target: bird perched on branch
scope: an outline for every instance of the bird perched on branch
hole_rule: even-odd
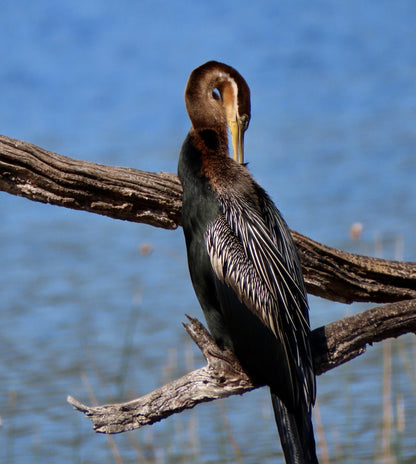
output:
[[[185,102],[192,126],[183,144],[177,170],[183,187],[182,223],[186,242],[191,279],[212,336],[221,348],[228,347],[234,352],[242,366],[255,383],[269,386],[284,455],[287,463],[317,463],[311,415],[311,408],[315,399],[315,383],[309,339],[310,333],[307,299],[298,255],[288,227],[274,204],[262,187],[257,184],[244,164],[244,133],[250,121],[250,90],[242,76],[230,66],[212,60],[191,72],[185,91]],[[233,158],[229,157],[227,128],[231,134]]]

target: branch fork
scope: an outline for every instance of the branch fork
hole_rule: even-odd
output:
[[[196,319],[188,316],[190,323],[183,324],[188,333],[200,349],[207,361],[207,365],[165,385],[142,397],[128,402],[98,406],[87,406],[70,396],[66,399],[75,409],[85,414],[92,422],[95,431],[108,434],[124,432],[157,422],[183,410],[193,408],[197,404],[248,392],[261,386],[253,384],[234,355],[230,350],[222,350],[217,346],[205,327]],[[344,363],[365,352],[366,345],[390,337],[395,337],[410,332],[416,333],[416,299],[404,302],[380,306],[332,323],[314,330],[311,335],[311,346],[313,355],[315,374],[321,374]]]

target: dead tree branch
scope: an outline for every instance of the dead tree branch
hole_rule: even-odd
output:
[[[176,175],[167,173],[151,173],[129,168],[106,166],[65,157],[48,151],[28,143],[0,136],[0,190],[32,200],[96,213],[135,222],[141,222],[171,230],[180,225],[182,188]],[[328,247],[292,231],[293,236],[299,250],[308,292],[331,300],[349,303],[353,301],[398,302],[378,307],[314,330],[312,341],[316,374],[320,374],[364,353],[366,345],[390,337],[395,337],[408,332],[416,332],[416,264],[378,259],[348,253]],[[185,327],[207,359],[207,365],[141,398],[125,403],[90,408],[70,397],[68,401],[92,420],[96,432],[115,433],[140,427],[157,421],[200,403],[235,394],[240,394],[257,387],[252,384],[231,353],[219,350],[202,325],[194,319]]]
[[[167,173],[151,173],[130,168],[106,166],[61,156],[26,142],[0,136],[0,190],[32,200],[96,213],[135,222],[141,222],[163,228],[173,229],[180,225],[182,188],[176,175]],[[328,247],[292,231],[300,253],[308,293],[336,301],[348,303],[355,301],[368,301],[382,303],[416,298],[416,263],[406,263],[372,258],[348,253]]]
[[[142,427],[161,420],[171,415],[193,407],[198,404],[233,395],[242,394],[260,386],[252,383],[230,351],[221,351],[202,324],[195,319],[190,318],[190,324],[185,324],[186,330],[199,347],[207,361],[207,365],[163,386],[149,394],[129,402],[92,407],[87,406],[68,396],[68,401],[73,407],[86,415],[92,422],[95,431],[103,433],[118,433]],[[312,334],[312,347],[316,375],[320,374],[336,367],[365,352],[367,345],[391,337],[396,337],[409,332],[416,333],[416,300],[380,306],[332,323],[314,330]]]
[[[0,135],[0,189],[12,194],[25,197],[31,200],[104,215],[117,219],[144,223],[159,227],[170,229],[176,228],[180,221],[182,188],[176,175],[167,173],[152,173],[129,168],[108,166],[70,158],[53,153],[29,143],[13,139]]]

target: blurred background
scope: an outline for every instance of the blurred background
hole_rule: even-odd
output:
[[[45,0],[7,0],[0,3],[0,133],[74,158],[153,171],[175,172],[179,151],[190,125],[183,102],[183,92],[190,71],[207,60],[221,60],[239,69],[252,90],[252,121],[246,137],[246,158],[253,174],[273,198],[292,228],[328,245],[348,251],[380,257],[416,261],[416,3],[412,0],[365,2],[306,2],[185,1]],[[88,404],[127,401],[205,363],[181,327],[187,313],[203,320],[188,274],[182,230],[168,231],[33,202],[0,192],[0,463],[261,463],[283,462],[267,389],[204,405],[144,429],[112,437],[93,434],[90,422],[66,403],[68,393]],[[416,347],[414,335],[369,347],[365,355],[318,378],[318,405],[315,418],[319,454],[333,463],[414,463],[416,459]],[[372,306],[360,304],[347,306],[311,297],[311,326],[316,327]],[[350,231],[359,222],[357,237],[353,238]]]

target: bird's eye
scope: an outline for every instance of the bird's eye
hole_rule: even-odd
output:
[[[218,90],[216,89],[215,88],[212,92],[212,95],[215,100],[221,100],[221,96]]]

